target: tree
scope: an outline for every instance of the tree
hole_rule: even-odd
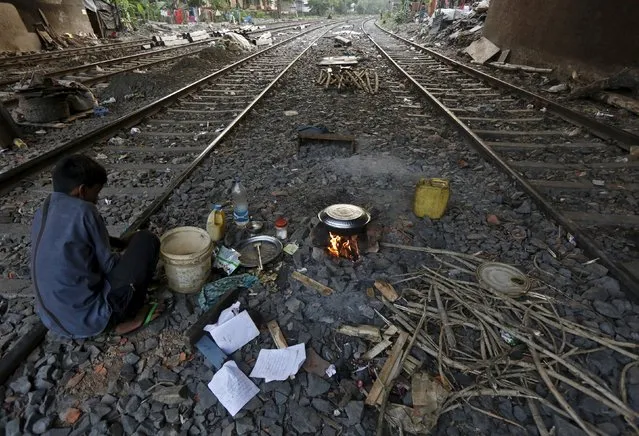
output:
[[[311,14],[319,15],[322,16],[326,14],[329,9],[330,5],[329,4],[329,0],[309,0],[308,4],[311,9]]]

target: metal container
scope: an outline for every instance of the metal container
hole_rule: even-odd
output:
[[[370,214],[364,209],[358,206],[349,204],[334,204],[321,211],[318,216],[321,222],[331,229],[344,233],[353,233],[359,231],[370,222],[371,218]]]
[[[239,242],[234,248],[241,254],[240,258],[240,262],[242,266],[251,268],[259,266],[259,258],[261,255],[262,264],[265,265],[273,261],[281,254],[283,247],[281,242],[277,238],[270,236],[262,235],[249,238]],[[259,254],[255,243],[260,243],[260,250]]]

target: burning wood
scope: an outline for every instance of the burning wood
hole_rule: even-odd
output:
[[[329,232],[329,242],[327,249],[330,254],[337,257],[342,257],[356,262],[360,256],[357,240],[357,235],[351,236],[342,236]]]

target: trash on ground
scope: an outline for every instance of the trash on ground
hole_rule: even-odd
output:
[[[126,139],[117,136],[109,139],[109,140],[107,143],[108,145],[113,146],[121,147],[125,145],[126,143]]]
[[[235,416],[259,391],[258,387],[242,372],[234,361],[229,361],[223,365],[221,369],[217,371],[208,385],[211,392],[215,395],[231,416]]]
[[[243,36],[233,32],[229,32],[224,35],[224,41],[227,49],[231,51],[247,52],[255,50],[255,46],[252,44]]]
[[[309,347],[307,351],[307,357],[303,367],[306,372],[311,373],[317,375],[321,377],[325,376],[331,364],[316,353],[312,347]]]
[[[259,36],[256,41],[256,43],[257,47],[268,46],[273,44],[273,40],[272,35],[270,32],[265,32]]]
[[[205,326],[204,330],[208,332],[219,347],[225,354],[230,355],[254,339],[259,335],[259,331],[255,325],[247,311],[243,311],[236,314],[239,309],[240,304],[237,302],[229,308],[224,310],[220,316],[217,323]]]
[[[240,264],[240,253],[233,249],[222,246],[218,246],[215,250],[215,260],[213,266],[220,269],[224,270],[227,275],[231,275],[237,268]]]
[[[284,247],[283,251],[288,254],[291,255],[295,254],[299,248],[299,245],[295,243],[289,243]]]
[[[266,383],[273,381],[283,381],[297,373],[306,359],[305,343],[301,343],[286,348],[276,349],[264,349],[260,350],[256,363],[250,375],[253,378],[264,378]]]
[[[202,335],[200,339],[195,343],[196,348],[200,351],[216,370],[219,370],[222,366],[227,357],[227,356],[218,346],[208,335]]]
[[[547,89],[547,92],[554,93],[558,93],[563,92],[569,90],[569,88],[567,84],[566,83],[562,83],[560,84],[554,85]]]

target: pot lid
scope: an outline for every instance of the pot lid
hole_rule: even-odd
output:
[[[480,265],[477,269],[476,274],[480,284],[484,287],[488,287],[500,293],[513,297],[517,297],[527,293],[530,289],[532,284],[528,276],[515,267],[504,263],[489,262]]]
[[[367,224],[371,218],[367,211],[359,206],[348,204],[334,204],[326,208],[319,213],[318,218],[325,224],[331,227],[342,229],[354,229],[359,228]]]

